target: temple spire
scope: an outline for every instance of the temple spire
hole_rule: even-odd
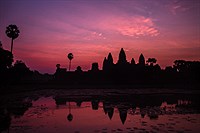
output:
[[[119,55],[118,64],[126,64],[127,63],[126,56],[125,52],[123,48],[121,48]]]
[[[144,66],[145,66],[145,59],[142,53],[139,58],[139,65]]]

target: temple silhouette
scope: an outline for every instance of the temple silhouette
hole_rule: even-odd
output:
[[[161,68],[158,64],[156,64],[157,60],[154,58],[148,58],[147,61],[142,53],[140,55],[137,64],[133,57],[129,63],[126,58],[126,53],[122,47],[119,53],[117,64],[115,64],[111,53],[109,53],[107,57],[104,58],[103,63],[102,70],[100,70],[97,62],[92,63],[91,70],[86,71],[82,71],[81,67],[79,65],[75,71],[69,71],[65,68],[61,68],[59,63],[56,66],[57,68],[53,78],[54,83],[62,83],[70,85],[96,85],[100,86],[104,85],[111,86],[115,85],[116,86],[121,85],[137,87],[155,87],[178,86],[185,86],[185,84],[190,85],[197,86],[200,78],[200,72],[198,68],[200,66],[200,62],[196,61],[191,61],[177,60],[173,63],[175,63],[174,67],[168,66],[163,70]]]
[[[145,56],[141,53],[137,63],[133,57],[130,61],[127,61],[125,52],[123,48],[120,50],[117,62],[115,64],[111,53],[108,53],[108,56],[104,58],[103,62],[102,69],[99,68],[98,62],[92,63],[91,69],[87,71],[82,70],[81,66],[77,66],[77,69],[74,71],[70,71],[71,61],[73,59],[73,55],[71,52],[68,57],[70,61],[69,68],[62,68],[60,64],[56,64],[56,70],[54,74],[42,74],[35,70],[34,71],[30,70],[23,61],[19,60],[12,64],[14,60],[13,54],[9,51],[4,49],[1,43],[0,48],[0,80],[2,83],[0,87],[16,85],[29,85],[33,86],[37,85],[50,86],[54,86],[56,87],[63,86],[79,88],[110,88],[119,88],[126,87],[124,88],[151,87],[161,88],[176,87],[196,88],[200,87],[200,61],[195,61],[175,60],[173,66],[167,66],[164,70],[155,62],[157,62],[156,58],[151,58],[145,59]],[[5,89],[1,92],[16,91],[14,90]]]
[[[80,66],[78,66],[74,73],[66,70],[68,69],[64,68],[59,67],[62,65],[58,64],[56,66],[57,68],[55,74],[55,79],[58,80],[65,80],[68,76],[68,80],[73,79],[73,80],[77,80],[78,78],[82,78],[79,76],[84,76],[88,73],[88,75],[92,77],[90,80],[92,81],[90,82],[99,82],[96,80],[106,81],[110,81],[118,83],[118,81],[123,82],[123,80],[128,81],[130,81],[129,78],[135,78],[134,75],[137,75],[137,78],[141,76],[146,72],[150,71],[155,72],[155,73],[160,71],[161,69],[159,65],[158,64],[154,65],[151,61],[151,65],[145,64],[145,59],[142,53],[141,56],[140,54],[138,63],[136,65],[134,58],[131,59],[131,63],[127,61],[125,52],[123,48],[121,48],[119,55],[118,60],[116,64],[113,63],[113,58],[111,53],[108,54],[107,59],[106,57],[104,58],[102,70],[99,69],[99,66],[97,62],[92,63],[91,71],[90,69],[88,72],[84,72],[82,70]],[[75,77],[71,76],[74,75]],[[96,74],[95,75],[95,76],[92,75]]]

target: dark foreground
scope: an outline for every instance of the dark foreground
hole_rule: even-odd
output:
[[[115,132],[128,132],[132,133],[147,132],[159,132],[163,133],[167,132],[178,133],[184,132],[189,133],[199,133],[200,129],[200,109],[199,105],[200,101],[200,91],[196,89],[191,90],[175,89],[153,89],[143,88],[137,89],[88,89],[44,89],[28,91],[24,88],[20,92],[10,93],[0,93],[0,132],[20,133],[23,132],[28,133],[37,132],[60,133],[69,132],[76,133],[81,132],[85,133],[91,132],[98,133]]]

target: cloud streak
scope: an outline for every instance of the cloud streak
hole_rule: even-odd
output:
[[[142,16],[135,16],[137,17],[133,17],[126,19],[118,19],[121,20],[117,22],[114,28],[123,35],[127,36],[136,37],[145,36],[149,36],[153,37],[154,36],[158,36],[159,34],[159,32],[152,20],[151,18],[146,18]]]
[[[112,34],[114,34],[118,33],[123,36],[135,37],[137,38],[143,36],[150,37],[154,37],[159,35],[160,33],[157,27],[152,18],[138,15],[139,16],[126,17],[110,16],[104,20],[103,20],[96,26],[98,27],[100,31],[108,32],[112,32]]]

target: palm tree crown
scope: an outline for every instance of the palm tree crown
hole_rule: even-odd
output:
[[[17,38],[18,37],[20,32],[17,26],[15,25],[11,25],[13,24],[10,25],[6,27],[6,31],[5,32],[8,37],[12,39],[11,42],[11,52],[12,54],[13,44],[13,40]]]
[[[71,60],[73,59],[73,54],[71,53],[68,54],[68,59]]]
[[[69,70],[70,72],[71,65],[71,61],[73,58],[73,54],[71,53],[68,54],[68,59],[70,60],[69,65]]]

